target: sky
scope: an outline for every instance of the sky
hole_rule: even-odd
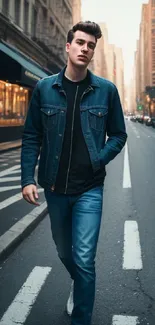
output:
[[[118,47],[121,47],[123,51],[124,65],[125,83],[128,84],[130,83],[132,76],[133,67],[134,59],[134,53],[136,49],[136,40],[139,39],[139,26],[141,18],[142,3],[148,3],[148,0],[81,0],[82,6],[82,20],[92,20],[98,23],[101,22],[105,22],[107,26],[109,43],[114,44]]]

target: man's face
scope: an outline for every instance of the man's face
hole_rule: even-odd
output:
[[[66,51],[68,54],[69,59],[72,63],[78,67],[85,68],[87,67],[93,56],[96,45],[96,41],[94,36],[81,31],[77,31],[74,33],[74,37],[71,43],[72,44],[68,43],[66,45]]]

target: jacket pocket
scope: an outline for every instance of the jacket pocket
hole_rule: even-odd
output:
[[[89,117],[88,115],[90,127],[98,131],[102,131],[103,130],[105,126],[105,122],[108,111],[108,109],[106,108],[102,109],[98,108],[99,109],[89,109]]]
[[[57,108],[50,108],[46,107],[48,108],[41,108],[42,117],[42,121],[44,128],[49,130],[56,126],[57,122],[58,124],[58,119],[59,109]]]

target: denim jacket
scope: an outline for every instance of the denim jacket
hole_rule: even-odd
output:
[[[39,154],[40,156],[38,175],[38,183],[43,187],[54,191],[54,187],[57,175],[62,148],[65,128],[67,105],[67,101],[65,92],[62,87],[63,69],[60,73],[44,78],[38,82],[33,92],[28,111],[27,117],[25,123],[22,141],[21,164],[22,176],[21,185],[23,187],[29,184],[36,184],[34,178],[35,169]],[[127,137],[122,109],[117,89],[115,85],[106,79],[96,76],[89,71],[90,75],[90,86],[86,89],[81,98],[80,108],[81,118],[81,127],[90,157],[91,162],[94,172],[104,167],[121,151],[125,144]]]

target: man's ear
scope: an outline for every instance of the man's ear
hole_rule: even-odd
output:
[[[71,44],[70,43],[66,43],[66,51],[68,54],[70,47]]]

